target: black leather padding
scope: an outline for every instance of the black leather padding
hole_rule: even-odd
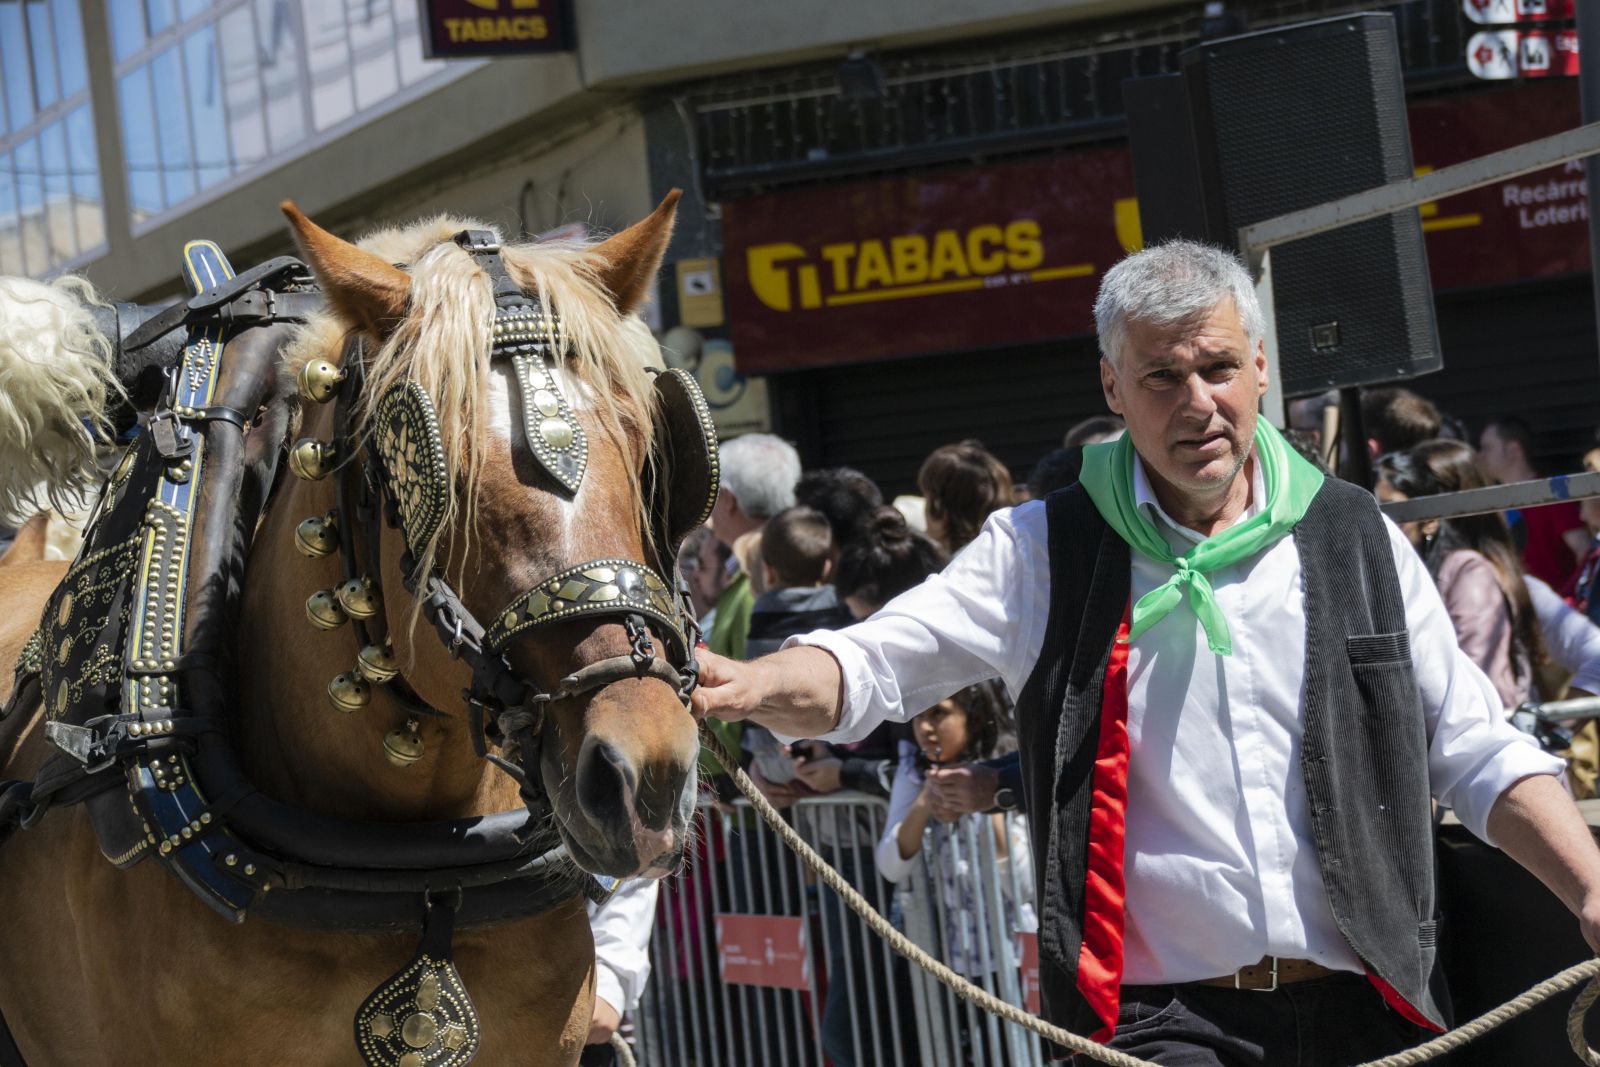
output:
[[[709,518],[719,492],[720,478],[717,432],[698,382],[683,369],[672,368],[655,375],[654,382],[659,399],[654,467],[646,469],[646,485],[655,541],[663,573],[672,573],[677,550],[687,536]]]

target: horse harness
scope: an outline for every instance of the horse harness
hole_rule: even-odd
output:
[[[696,630],[685,586],[669,584],[678,544],[707,517],[718,492],[715,431],[696,382],[679,370],[658,373],[656,463],[644,472],[658,569],[635,560],[597,559],[564,568],[514,599],[486,628],[462,603],[437,566],[418,574],[416,562],[439,534],[450,487],[433,402],[414,381],[401,381],[374,404],[365,464],[350,424],[364,378],[360,345],[346,350],[343,370],[314,360],[298,376],[302,399],[336,402],[334,442],[300,441],[286,451],[289,470],[310,479],[338,471],[336,512],[300,524],[296,545],[310,557],[341,551],[348,580],[308,601],[307,617],[328,629],[350,619],[361,650],[356,668],[331,682],[328,697],[342,711],[356,710],[382,684],[407,714],[407,724],[385,738],[385,753],[400,767],[421,758],[414,717],[445,714],[420,700],[365,625],[382,598],[376,583],[380,515],[402,535],[404,584],[446,646],[472,670],[465,700],[474,750],[517,778],[525,810],[431,823],[361,823],[337,819],[267,797],[246,778],[230,740],[226,634],[256,519],[244,459],[244,429],[268,399],[279,349],[321,299],[302,264],[287,258],[235,277],[215,244],[189,242],[184,271],[194,297],[123,344],[148,343],[181,324],[189,334],[155,412],[107,482],[76,561],[51,597],[17,667],[17,682],[0,720],[42,701],[52,753],[33,781],[0,781],[0,844],[17,828],[34,827],[50,808],[84,803],[104,856],[121,869],[153,856],[230,922],[253,915],[296,927],[345,932],[423,930],[417,956],[374,990],[356,1013],[354,1037],[369,1067],[454,1067],[469,1062],[479,1046],[480,1022],[451,959],[452,930],[533,916],[580,892],[601,901],[616,883],[583,873],[565,852],[539,782],[538,743],[544,708],[626,678],[658,677],[686,701],[696,682]],[[510,360],[521,393],[523,437],[556,493],[575,494],[584,474],[587,443],[553,373],[565,354],[559,317],[510,281],[492,233],[467,230],[455,238],[489,274],[497,303],[490,358]],[[547,690],[514,672],[503,655],[512,639],[564,620],[618,617],[630,634],[631,651],[582,668]],[[272,456],[255,495],[263,508],[280,464]],[[367,558],[361,559],[352,534],[364,524]],[[0,1020],[0,1065],[9,1063],[5,1028]],[[671,658],[657,653],[651,623]]]

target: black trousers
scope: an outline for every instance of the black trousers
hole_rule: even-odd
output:
[[[1245,991],[1190,984],[1173,986],[1124,986],[1117,1027],[1110,1047],[1170,1067],[1347,1067],[1421,1044],[1430,1034],[1388,1008],[1375,988],[1363,976],[1342,974],[1279,986],[1274,992]]]
[[[617,1062],[615,1050],[608,1044],[601,1045],[585,1045],[579,1061],[579,1067],[613,1067]]]

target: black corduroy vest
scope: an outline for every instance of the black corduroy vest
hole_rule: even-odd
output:
[[[1320,869],[1338,928],[1372,974],[1433,1023],[1444,1026],[1447,1002],[1436,958],[1435,875],[1425,719],[1411,664],[1406,618],[1388,535],[1372,496],[1350,484],[1328,478],[1293,533],[1301,559],[1307,631],[1300,762]],[[1100,731],[1102,694],[1110,652],[1130,595],[1130,548],[1106,523],[1082,488],[1074,485],[1046,498],[1051,579],[1050,611],[1040,658],[1019,697],[1017,709],[1022,776],[1038,881],[1041,991],[1046,1018],[1078,1033],[1093,1033],[1101,1026],[1076,987],[1083,932],[1093,771]]]

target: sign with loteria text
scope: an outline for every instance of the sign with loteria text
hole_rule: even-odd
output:
[[[799,990],[809,990],[811,973],[804,920],[799,917],[722,913],[714,917],[720,979],[726,983]]]
[[[728,300],[734,343],[742,373],[760,373],[1081,333],[1091,327],[1096,276],[1123,255],[1113,201],[1132,194],[1131,164],[1125,149],[1102,149],[1066,156],[794,192],[729,202],[723,208]]]
[[[1449,289],[1589,270],[1588,203],[1583,164],[1575,162],[1512,178],[1423,206],[1420,211],[1434,288]],[[1582,122],[1576,81],[1554,80],[1433,98],[1410,107],[1410,128],[1414,162],[1420,172],[1449,166],[1573,128]]]
[[[471,58],[567,51],[574,48],[571,0],[421,0],[425,55],[429,58]]]

